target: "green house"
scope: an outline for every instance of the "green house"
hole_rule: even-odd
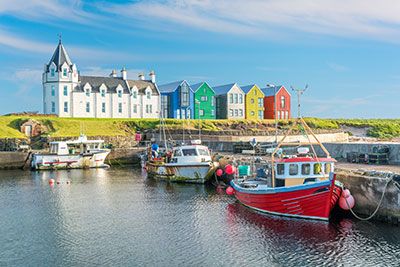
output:
[[[213,89],[206,83],[208,82],[201,82],[190,86],[194,92],[194,97],[195,101],[194,106],[194,119],[198,119],[200,115],[200,119],[215,119],[216,117],[215,93]]]

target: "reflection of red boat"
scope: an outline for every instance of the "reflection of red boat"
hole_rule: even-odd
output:
[[[238,178],[231,181],[231,185],[235,196],[242,204],[252,209],[262,212],[279,215],[302,218],[324,220],[328,220],[330,213],[340,196],[341,192],[340,183],[335,182],[334,165],[336,160],[330,157],[329,153],[317,139],[303,119],[299,118],[294,123],[287,134],[278,145],[272,155],[272,164],[267,165],[265,173],[269,174],[264,177]],[[283,142],[297,124],[300,124],[300,128],[306,130],[313,135],[317,143],[326,153],[326,157],[318,157],[309,153],[305,148],[298,149],[299,155],[283,156],[277,159],[273,159],[280,146],[292,144]],[[299,143],[295,145],[310,145],[313,150],[312,143]]]

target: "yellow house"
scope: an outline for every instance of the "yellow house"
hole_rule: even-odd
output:
[[[264,94],[256,84],[252,84],[254,85],[250,85],[241,87],[245,94],[245,110],[246,110],[245,114],[246,119],[264,119]]]

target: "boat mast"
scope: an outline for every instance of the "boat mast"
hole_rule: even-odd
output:
[[[291,86],[292,91],[297,92],[298,104],[298,118],[302,117],[301,116],[300,109],[300,94],[302,95],[306,90],[308,88],[308,84],[307,83],[304,89],[296,89]]]

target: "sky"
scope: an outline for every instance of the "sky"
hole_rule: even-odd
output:
[[[400,118],[400,112],[400,1],[394,0],[246,0],[174,0],[128,1],[0,0],[0,114],[27,111],[42,111],[42,75],[44,64],[48,64],[61,36],[62,42],[70,58],[82,75],[106,76],[114,69],[118,72],[125,66],[129,78],[136,79],[140,71],[148,78],[149,70],[155,70],[157,85],[184,79],[193,84],[205,80],[212,86],[235,82],[240,86],[252,84],[264,87],[268,84],[283,85],[292,94],[292,117],[297,116],[297,95],[291,89],[308,88],[300,98],[302,115],[323,118]]]

